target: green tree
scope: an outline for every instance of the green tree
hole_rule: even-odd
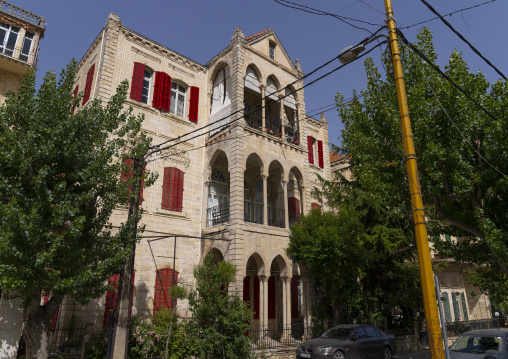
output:
[[[122,163],[122,158],[141,158],[151,142],[140,130],[143,117],[132,115],[131,110],[124,107],[128,86],[126,81],[121,83],[116,93],[106,105],[96,100],[77,110],[81,97],[74,98],[73,93],[76,65],[74,61],[62,71],[59,81],[53,72],[48,72],[39,90],[35,89],[35,73],[31,69],[25,76],[18,95],[9,92],[5,104],[0,111],[0,285],[9,295],[21,298],[24,309],[23,337],[26,341],[28,358],[47,358],[47,344],[51,317],[67,294],[83,304],[102,295],[107,288],[107,280],[110,275],[118,272],[124,261],[132,252],[133,245],[138,238],[133,238],[132,224],[139,220],[141,212],[137,213],[115,230],[109,222],[114,207],[135,201],[138,196],[130,191],[136,176],[122,176],[121,173],[132,173],[133,169]],[[51,291],[52,296],[44,306],[40,305],[41,291]],[[146,187],[155,180],[147,171],[144,175]]]
[[[356,320],[382,326],[382,317],[387,318],[390,325],[412,325],[413,311],[422,307],[417,268],[412,261],[415,255],[410,250],[391,256],[392,251],[410,246],[413,240],[409,220],[396,212],[388,211],[379,196],[362,190],[353,182],[347,181],[341,173],[337,173],[337,181],[324,182],[324,189],[322,193],[328,197],[328,203],[338,209],[336,212],[322,212],[315,210],[305,216],[301,216],[299,223],[292,225],[289,246],[286,253],[295,261],[307,266],[322,290],[317,292],[321,305],[316,308],[316,313],[323,318],[331,315],[323,310],[327,307],[332,307],[334,324]],[[394,308],[402,309],[405,323],[391,323]]]
[[[187,346],[191,350],[190,354],[200,358],[246,358],[250,357],[251,340],[247,335],[253,315],[237,294],[228,295],[228,284],[234,281],[236,269],[233,265],[227,262],[213,263],[213,257],[209,255],[205,259],[203,265],[197,266],[194,271],[194,276],[196,280],[196,290],[190,291],[189,296],[189,307],[192,315],[185,327]]]
[[[508,82],[499,80],[491,86],[481,72],[471,73],[460,53],[454,52],[443,70],[451,79],[497,117],[491,118],[409,49],[405,47],[403,65],[408,101],[418,162],[421,188],[429,220],[429,230],[438,251],[448,251],[457,261],[477,265],[470,279],[491,295],[507,296],[508,258],[508,140]],[[370,58],[365,63],[368,81],[367,89],[361,92],[362,102],[359,97],[347,104],[342,95],[337,94],[338,109],[344,125],[342,150],[350,156],[351,171],[362,187],[381,197],[390,210],[410,213],[408,182],[416,179],[407,178],[400,135],[400,121],[394,78],[389,71],[384,79]],[[414,45],[434,63],[437,58],[432,42],[432,34],[426,29],[422,29]],[[454,245],[439,240],[440,233],[459,236],[462,240]]]

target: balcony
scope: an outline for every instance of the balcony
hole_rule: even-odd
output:
[[[229,214],[229,202],[227,202],[220,205],[213,207],[207,209],[207,227],[215,226],[216,225],[229,222],[230,215]]]
[[[263,223],[263,211],[264,205],[262,204],[254,203],[252,206],[252,211],[253,212],[249,211],[244,212],[244,221],[250,223],[264,224]]]
[[[0,1],[0,12],[11,17],[18,19],[30,24],[39,27],[43,31],[45,27],[45,18],[37,15],[31,12],[18,7],[5,1]]]
[[[273,208],[268,214],[268,225],[281,228],[285,228],[285,210],[283,209]]]

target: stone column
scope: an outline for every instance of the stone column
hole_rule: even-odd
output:
[[[304,328],[304,336],[303,340],[307,340],[311,338],[310,328],[311,324],[310,319],[310,287],[308,279],[301,278],[302,290],[302,316]]]
[[[283,180],[282,183],[284,195],[284,206],[285,212],[284,210],[285,224],[285,228],[288,229],[289,229],[289,216],[288,209],[289,211],[288,204],[288,196],[287,185],[287,181]]]
[[[265,109],[265,102],[266,104],[265,95],[265,90],[266,86],[264,85],[260,85],[261,94],[262,102],[261,106],[262,124],[262,131],[265,132],[266,132],[266,128]]]
[[[268,224],[268,211],[267,184],[267,180],[268,176],[264,174],[262,174],[263,186],[263,224],[266,225]]]
[[[284,105],[284,101],[283,99],[284,95],[279,93],[280,112],[281,131],[281,138],[285,140],[285,132]]]
[[[283,331],[284,337],[286,333],[285,329],[287,328],[288,318],[287,303],[287,299],[289,295],[286,284],[288,279],[287,277],[281,277],[282,287],[282,309],[281,307],[283,314],[282,318],[283,320],[283,327],[284,333]]]
[[[259,316],[260,326],[260,330],[267,329],[268,325],[268,278],[265,276],[259,276],[260,284],[260,296],[259,300],[260,306],[260,311]],[[262,337],[265,335],[260,333],[260,337]]]

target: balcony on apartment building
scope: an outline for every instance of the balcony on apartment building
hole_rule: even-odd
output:
[[[0,67],[8,71],[18,74],[24,74],[30,66],[36,67],[38,54],[38,44],[45,31],[45,18],[11,4],[0,0]]]

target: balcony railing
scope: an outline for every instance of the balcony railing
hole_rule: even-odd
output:
[[[18,7],[5,1],[0,1],[0,11],[19,19],[40,27],[43,28],[45,27],[45,18],[34,14],[31,12]]]
[[[273,208],[269,213],[268,221],[268,225],[276,227],[284,228],[285,226],[285,209],[281,209]]]
[[[209,227],[228,222],[229,220],[229,202],[227,202],[220,205],[213,207],[207,209],[207,227]]]
[[[248,212],[244,212],[244,222],[263,224],[263,209],[264,205],[262,204],[255,203],[251,206],[253,206],[253,211],[249,213]]]
[[[245,113],[244,116],[246,124],[250,127],[257,129],[262,129],[262,109],[248,108],[249,109],[245,109]]]
[[[293,224],[298,222],[299,218],[299,216],[300,212],[296,210],[289,210],[288,213],[289,220],[289,224],[290,226]]]
[[[266,130],[267,133],[277,137],[282,137],[281,120],[279,117],[276,117],[269,114],[266,114],[265,118],[265,122]]]

